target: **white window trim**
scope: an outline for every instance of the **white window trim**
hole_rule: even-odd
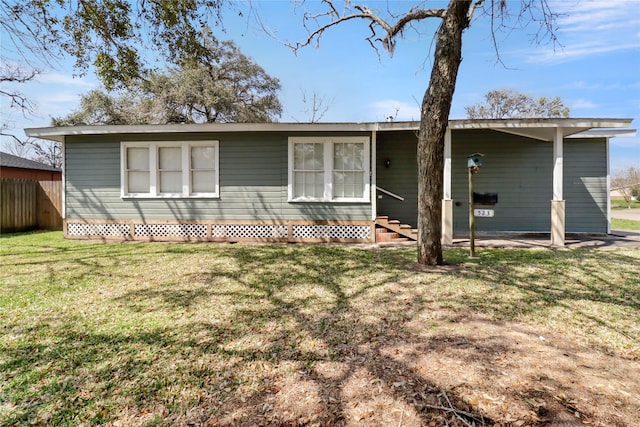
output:
[[[205,141],[121,141],[121,154],[120,158],[121,162],[121,197],[124,198],[162,199],[181,198],[219,198],[219,191],[220,187],[219,178],[219,141],[215,140],[209,140]],[[191,193],[191,163],[190,165],[191,153],[191,147],[205,146],[214,147],[215,171],[215,187],[214,192],[204,193]],[[159,175],[158,160],[158,147],[181,147],[182,183],[182,193],[160,193],[158,179]],[[127,148],[149,148],[149,193],[128,193],[128,176],[126,170],[126,152]]]
[[[370,139],[366,136],[335,136],[330,137],[289,137],[288,142],[288,202],[337,203],[369,203],[371,199],[370,182],[371,159],[370,156]],[[364,143],[364,164],[363,182],[364,186],[363,197],[359,198],[345,198],[333,199],[333,145],[336,143]],[[323,153],[324,159],[324,198],[294,197],[294,172],[293,168],[294,162],[294,143],[324,143]]]

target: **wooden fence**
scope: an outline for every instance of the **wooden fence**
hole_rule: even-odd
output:
[[[0,179],[0,232],[5,233],[31,230],[35,229],[52,230],[62,230],[62,181],[44,181],[9,179]]]

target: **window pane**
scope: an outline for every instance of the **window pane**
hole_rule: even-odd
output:
[[[293,193],[294,198],[299,198],[304,196],[304,172],[294,172],[294,195]]]
[[[215,169],[215,148],[212,146],[198,146],[196,147],[191,147],[191,169]]]
[[[160,147],[158,151],[159,155],[159,169],[166,170],[181,170],[181,147]]]
[[[353,170],[364,170],[364,144],[353,144],[354,146],[354,151],[353,149],[354,154],[353,159],[354,157],[354,163]]]
[[[354,172],[347,172],[349,173],[345,173],[345,184],[348,185],[352,185],[354,182]]]
[[[149,172],[129,171],[127,178],[128,184],[127,193],[149,193],[150,189],[149,184]]]
[[[160,178],[160,193],[182,193],[182,181],[181,179],[182,173],[178,171],[179,172],[160,172],[159,176]]]
[[[313,170],[322,170],[324,167],[324,144],[320,143],[313,144],[313,149],[311,161],[310,166],[308,169]]]
[[[317,198],[323,198],[324,196],[324,172],[318,172],[314,173],[315,177],[314,181],[315,181],[314,197]]]
[[[319,199],[324,197],[324,172],[294,172],[294,198],[312,198]]]
[[[360,198],[364,197],[364,172],[333,172],[333,198]]]
[[[324,143],[293,143],[293,150],[294,163],[293,168],[293,198],[299,198],[320,199],[324,198]]]
[[[365,188],[363,181],[361,176],[360,178],[354,185],[354,196],[352,197],[361,198],[365,197],[365,196],[364,192]]]
[[[344,180],[343,173],[341,172],[333,172],[333,181],[332,185],[333,191],[333,197],[335,198],[339,198],[344,197]]]
[[[294,143],[294,170],[322,170],[324,162],[323,155],[323,144],[319,143]]]
[[[303,144],[297,143],[295,144],[294,145],[294,163],[293,167],[296,171],[297,170],[303,169],[304,161],[304,150],[306,145],[309,145],[307,144]]]
[[[364,170],[364,144],[360,143],[337,143],[333,145],[334,147],[334,170],[342,170],[353,171]]]
[[[149,170],[149,159],[148,148],[140,147],[130,147],[126,149],[126,166],[127,170]]]
[[[349,170],[353,170],[354,168],[354,146],[357,144],[353,144],[349,143],[350,144],[344,144],[344,155],[345,157],[344,162],[345,168],[343,169]]]
[[[215,171],[192,171],[192,193],[211,193],[215,192]]]
[[[345,168],[343,144],[334,144],[334,169],[337,170],[344,170]]]

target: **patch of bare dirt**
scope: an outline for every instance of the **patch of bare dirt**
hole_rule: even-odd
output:
[[[333,361],[320,361],[309,364],[296,363],[274,367],[274,374],[260,391],[239,392],[219,406],[212,417],[186,423],[191,425],[240,426],[555,426],[640,426],[640,367],[639,362],[604,353],[568,338],[513,322],[497,322],[475,317],[453,319],[436,334],[421,322],[414,321],[369,342],[352,346],[346,343]]]

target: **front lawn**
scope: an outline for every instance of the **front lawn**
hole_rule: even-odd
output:
[[[472,261],[463,250],[446,251],[447,267],[425,268],[415,265],[415,250],[331,245],[286,245],[119,243],[68,241],[55,232],[8,235],[0,237],[0,425],[405,425],[534,425],[568,418],[593,425],[640,425],[638,362],[640,358],[640,275],[640,249],[518,250],[484,250]]]
[[[611,218],[611,228],[614,230],[640,230],[640,221],[625,219]]]

